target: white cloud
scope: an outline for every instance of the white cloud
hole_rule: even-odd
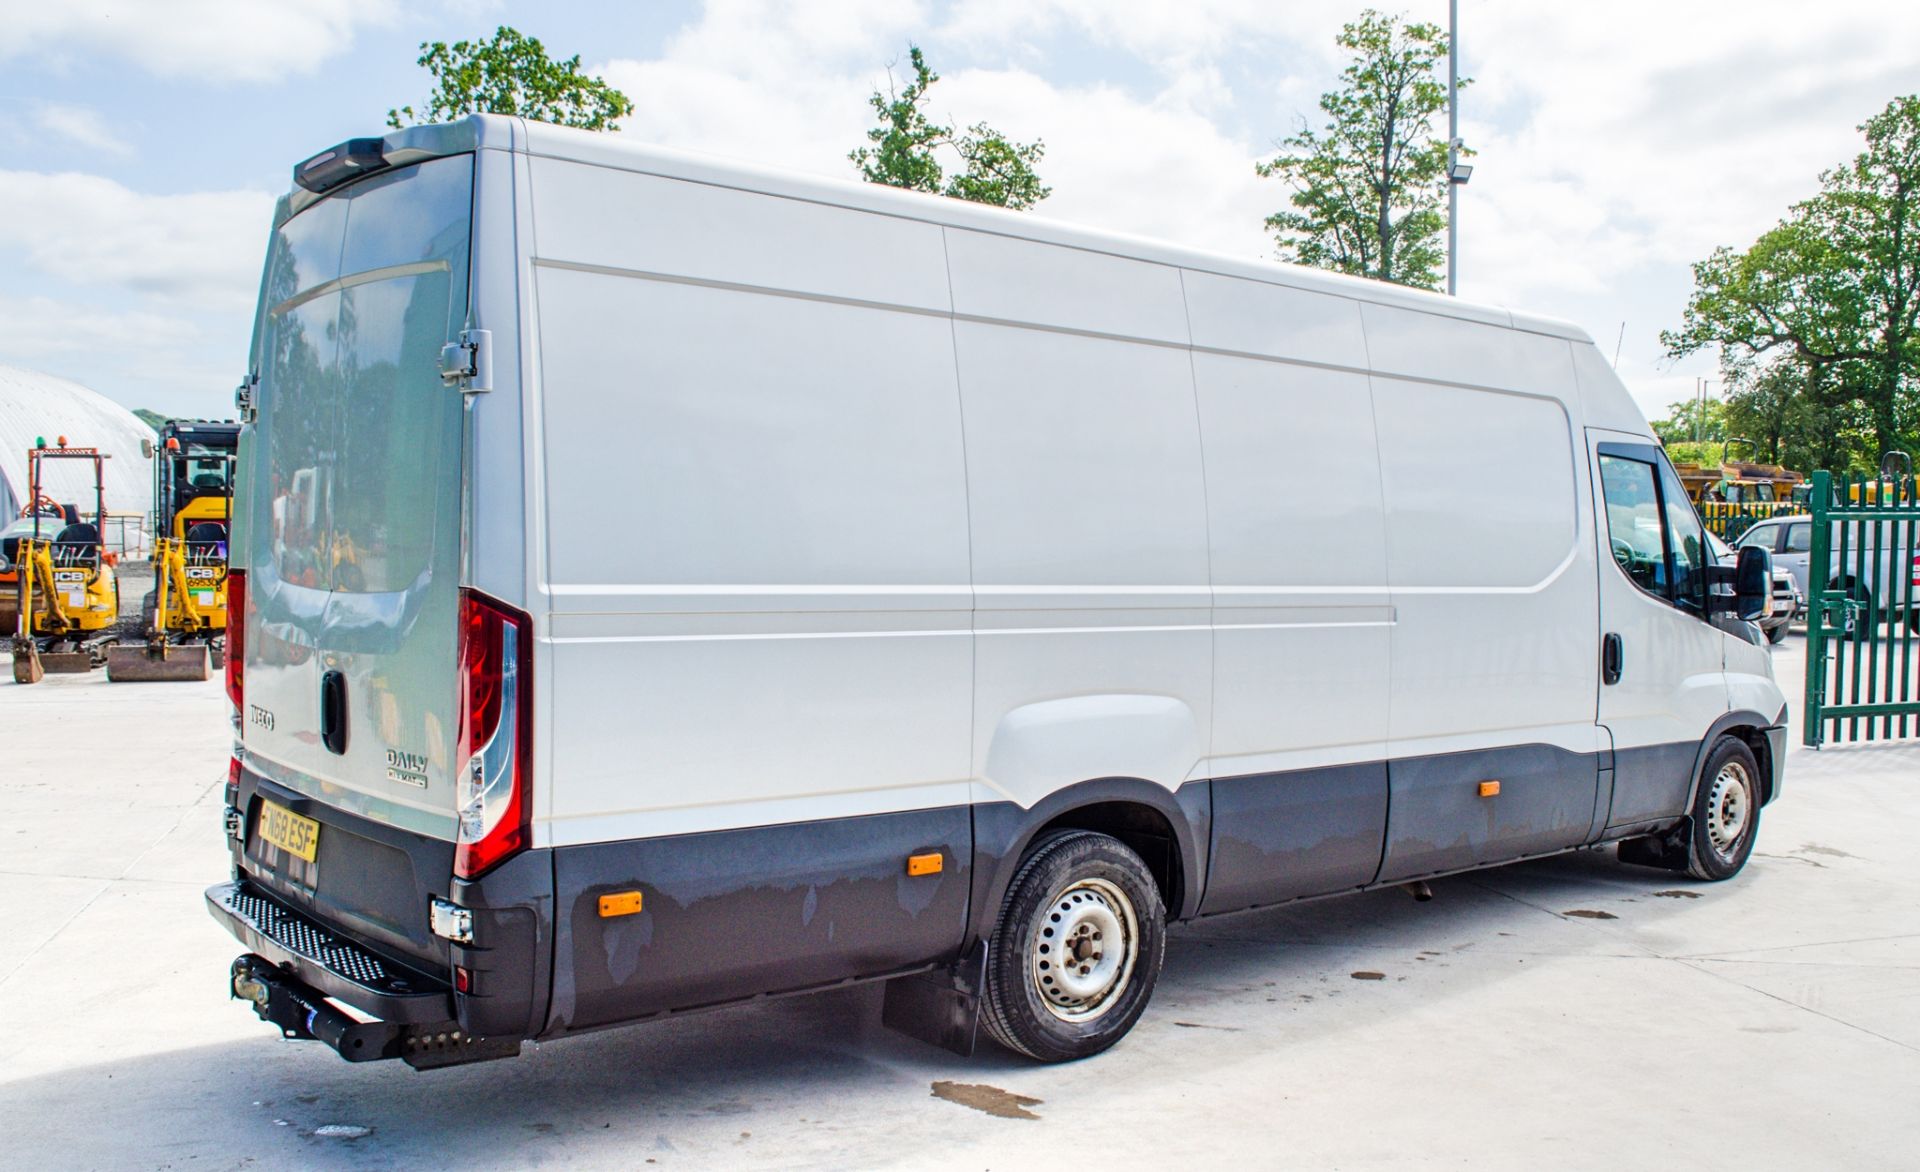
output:
[[[347,48],[359,26],[388,22],[396,14],[393,0],[137,0],[131,3],[108,0],[0,0],[0,60],[30,54],[59,61],[85,56],[102,56],[130,62],[156,75],[208,81],[266,81],[290,73],[309,73],[327,58]]]
[[[171,353],[197,342],[200,332],[195,323],[179,317],[139,310],[117,311],[67,302],[42,295],[18,296],[0,295],[0,352],[10,364],[37,365],[81,355],[111,352],[152,355],[157,349]]]
[[[266,237],[271,225],[272,196],[252,191],[204,192],[157,196],[137,192],[109,179],[89,174],[0,171],[0,206],[9,210],[0,220],[0,248],[16,249],[30,269],[72,285],[120,287],[140,293],[182,299],[200,308],[247,312],[255,299]]]
[[[36,107],[33,114],[34,121],[44,132],[94,150],[124,157],[133,154],[133,147],[109,126],[96,110],[86,107],[44,102]]]

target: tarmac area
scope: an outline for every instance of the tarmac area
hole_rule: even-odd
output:
[[[965,1060],[883,1029],[878,987],[852,988],[528,1047],[518,1059],[421,1073],[396,1062],[350,1065],[316,1042],[288,1043],[226,994],[227,965],[241,949],[204,912],[201,889],[227,876],[220,807],[229,731],[221,684],[108,684],[102,671],[18,687],[0,672],[0,1165],[9,1168],[958,1168],[1100,1169],[1197,1167],[1920,1168],[1920,909],[1913,872],[1920,821],[1920,742],[1792,751],[1782,798],[1764,812],[1756,854],[1742,876],[1721,885],[1621,865],[1601,849],[1436,882],[1430,903],[1390,890],[1176,927],[1154,1002],[1133,1034],[1107,1055],[1073,1065],[1042,1067],[990,1047]],[[1797,720],[1804,640],[1796,633],[1775,654]]]

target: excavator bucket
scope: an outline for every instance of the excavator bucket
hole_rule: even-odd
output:
[[[184,681],[204,681],[210,678],[208,647],[204,644],[166,645],[157,648],[136,644],[125,644],[109,647],[107,654],[108,680],[117,682]]]
[[[30,644],[23,649],[16,644],[12,657],[13,677],[16,684],[34,684],[40,682],[44,673],[37,649]]]
[[[97,665],[93,655],[85,650],[62,652],[41,652],[38,657],[39,662],[46,673],[61,674],[81,674],[91,670]]]

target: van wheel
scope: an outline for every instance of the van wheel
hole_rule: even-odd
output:
[[[1693,878],[1716,882],[1730,878],[1742,870],[1752,851],[1760,815],[1759,765],[1751,749],[1737,737],[1725,736],[1717,743],[1707,759],[1691,816],[1686,869]]]
[[[1045,836],[1031,848],[1010,886],[989,948],[984,1017],[989,1032],[1003,1046],[1043,1062],[1062,1062],[1095,1055],[1123,1038],[1144,1011],[1163,961],[1166,914],[1158,886],[1138,855],[1111,836],[1072,829]]]
[[[1767,631],[1767,638],[1771,644],[1779,644],[1784,642],[1788,636],[1790,624],[1784,623]]]

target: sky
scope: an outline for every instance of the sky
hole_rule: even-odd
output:
[[[1273,256],[1262,218],[1286,204],[1285,183],[1256,177],[1253,166],[1308,118],[1343,64],[1333,39],[1363,0],[704,0],[301,0],[0,0],[0,362],[73,377],[124,404],[178,415],[227,416],[241,375],[274,197],[287,190],[292,164],[348,137],[381,133],[387,109],[426,98],[430,79],[415,63],[420,41],[481,37],[508,23],[615,83],[637,104],[620,132],[640,140],[846,178],[871,116],[865,100],[917,42],[943,78],[934,89],[935,116],[1046,143],[1041,175],[1054,192],[1033,214],[1245,257]],[[1657,335],[1678,324],[1691,287],[1690,264],[1721,244],[1745,247],[1861,148],[1857,126],[1898,94],[1920,91],[1920,5],[1883,0],[1615,0],[1607,5],[1460,0],[1462,135],[1479,156],[1460,203],[1460,296],[1571,320],[1592,334],[1653,419],[1717,372],[1712,356],[1667,361]],[[1404,0],[1383,10],[1444,23],[1445,0]]]

